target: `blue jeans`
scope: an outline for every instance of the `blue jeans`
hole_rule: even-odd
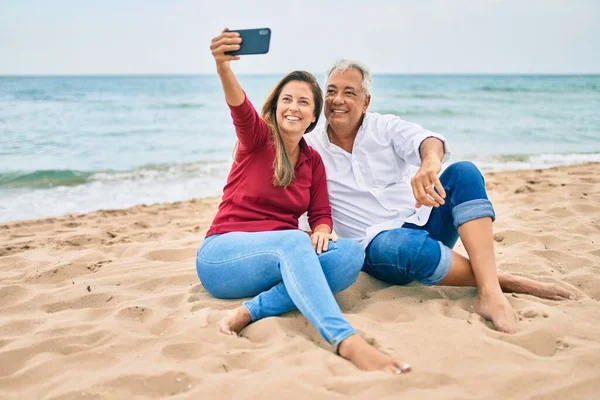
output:
[[[196,266],[198,275],[204,288],[216,298],[233,299],[255,296],[250,300],[243,303],[254,322],[265,317],[276,316],[297,308],[316,328],[322,337],[336,348],[340,342],[355,332],[344,318],[333,294],[344,290],[356,281],[364,260],[364,252],[359,244],[350,240],[340,239],[336,242],[329,241],[329,250],[317,256],[307,234],[299,230],[261,232],[235,232],[213,235],[205,239],[197,253]]]
[[[458,240],[458,227],[466,222],[480,218],[489,217],[494,220],[496,215],[486,193],[484,179],[477,167],[470,162],[458,162],[449,166],[440,176],[440,180],[446,192],[445,204],[433,209],[427,223],[423,226],[406,223],[402,227],[382,232],[373,239],[366,249],[366,255],[363,271],[385,282],[401,285],[416,281],[426,285],[436,285],[448,274],[452,261],[452,248]]]

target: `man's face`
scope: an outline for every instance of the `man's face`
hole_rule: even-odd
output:
[[[361,72],[353,68],[342,71],[336,70],[329,76],[326,87],[324,113],[328,123],[334,131],[345,129],[353,129],[359,125],[362,117],[369,106],[370,96],[366,96],[362,87],[362,82],[363,78]]]

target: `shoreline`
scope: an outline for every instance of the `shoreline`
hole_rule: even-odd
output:
[[[118,208],[98,209],[93,211],[82,213],[70,213],[62,215],[40,218],[17,220],[11,220],[4,222],[0,222],[0,229],[7,225],[41,222],[48,220],[75,219],[91,214],[100,213],[112,213],[120,211],[135,211],[140,209],[174,205],[184,205],[188,203],[193,203],[205,201],[211,203],[217,200],[217,207],[221,196],[208,196],[206,197],[200,197],[172,202],[160,202],[148,204],[142,203],[130,207]],[[588,166],[592,167],[596,166],[600,166],[600,162],[585,162],[578,164],[563,165],[544,168],[522,169],[511,169],[496,171],[483,172],[484,178],[507,174],[521,174],[540,171],[548,171]]]
[[[577,300],[551,301],[524,295],[505,295],[519,316],[517,333],[510,335],[496,332],[474,312],[477,292],[472,288],[408,286],[391,286],[362,273],[354,285],[336,296],[344,315],[360,334],[382,350],[413,366],[413,372],[399,377],[388,373],[360,371],[336,355],[298,311],[252,323],[237,338],[218,333],[216,323],[226,312],[240,304],[241,300],[218,300],[207,294],[198,279],[194,266],[195,254],[217,210],[220,197],[199,199],[0,224],[0,360],[0,398],[142,398],[174,396],[200,398],[284,398],[337,398],[347,395],[364,398],[421,398],[436,399],[455,398],[538,398],[542,399],[595,398],[600,390],[600,240],[600,163],[545,169],[486,173],[486,184],[496,211],[494,245],[499,270],[560,285],[576,293]],[[460,241],[454,249],[464,255]]]

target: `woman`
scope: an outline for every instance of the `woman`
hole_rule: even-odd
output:
[[[218,212],[197,255],[196,266],[199,277],[206,290],[215,297],[228,299],[256,296],[228,314],[217,324],[222,332],[236,335],[248,324],[263,318],[279,315],[296,308],[314,325],[322,337],[332,345],[340,355],[365,370],[389,370],[399,373],[408,371],[410,367],[399,363],[375,349],[357,334],[344,318],[333,295],[351,285],[356,279],[363,263],[364,254],[358,244],[348,240],[338,240],[332,233],[332,222],[323,164],[318,154],[304,142],[302,135],[316,127],[323,101],[320,88],[314,76],[304,71],[295,71],[285,76],[277,85],[264,104],[260,117],[246,96],[230,68],[230,61],[240,59],[224,53],[239,49],[241,41],[239,34],[225,30],[212,40],[211,48],[227,102],[230,108],[238,140],[233,163]],[[313,234],[309,236],[298,228],[298,217],[307,211]]]

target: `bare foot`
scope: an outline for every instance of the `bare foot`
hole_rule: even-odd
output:
[[[531,295],[541,298],[556,300],[576,299],[575,295],[571,292],[563,288],[556,284],[540,282],[525,278],[516,276],[505,276],[506,285],[506,289],[513,292]]]
[[[389,371],[398,374],[409,372],[412,368],[407,364],[401,364],[395,360],[381,352],[366,342],[361,336],[355,334],[343,340],[340,344],[338,350],[339,354],[344,358],[352,362],[357,367],[362,370],[380,370]]]
[[[217,323],[217,327],[219,328],[220,332],[225,334],[237,336],[243,328],[252,322],[250,314],[244,306],[240,306],[235,309],[228,311],[226,315]]]
[[[499,290],[490,294],[482,294],[480,293],[477,306],[478,314],[490,321],[494,324],[496,330],[505,333],[513,333],[517,331],[517,318],[510,304],[502,292]]]

